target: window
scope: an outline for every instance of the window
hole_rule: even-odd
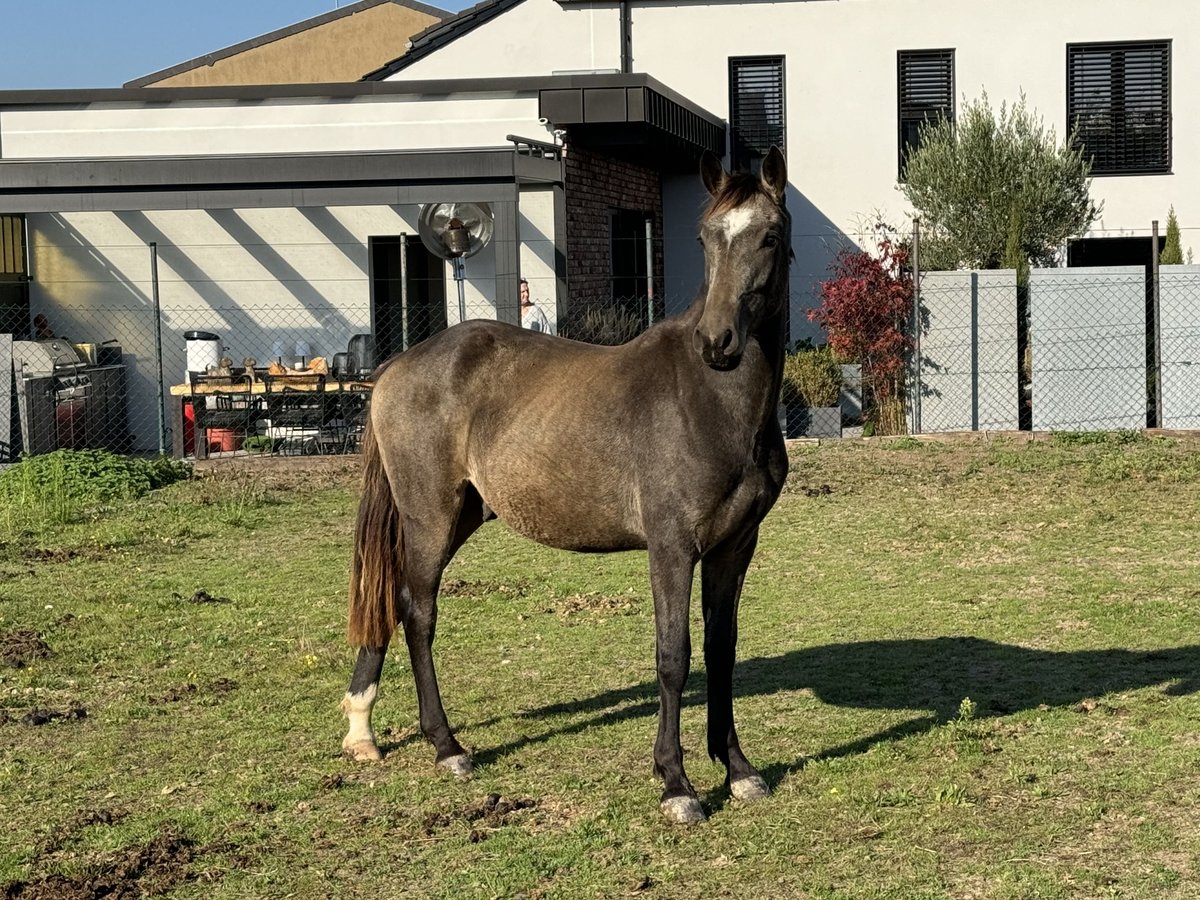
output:
[[[753,57],[729,58],[729,69],[731,141],[730,153],[733,170],[753,171],[773,144],[785,150],[786,131],[785,122],[784,56],[761,56]]]
[[[1170,41],[1067,45],[1067,129],[1076,129],[1076,143],[1092,161],[1092,173],[1099,175],[1170,173],[1171,166],[1170,78]]]
[[[26,337],[30,315],[28,296],[28,264],[25,237],[25,222],[22,215],[0,215],[0,334],[12,333],[20,337]],[[0,370],[0,377],[7,378],[8,373]]]
[[[898,51],[898,73],[899,171],[901,179],[908,154],[919,146],[919,130],[921,123],[943,119],[954,121],[954,49]]]
[[[640,301],[639,309],[645,305],[645,299],[648,295],[647,226],[653,220],[650,213],[633,210],[613,209],[610,220],[612,279],[612,298],[619,304]]]

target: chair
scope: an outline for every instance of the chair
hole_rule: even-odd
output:
[[[274,375],[266,374],[263,378],[266,402],[266,415],[270,423],[268,433],[276,440],[278,452],[285,454],[312,454],[323,453],[330,434],[332,404],[327,402],[326,376],[318,374],[296,375]]]
[[[341,382],[336,396],[337,410],[335,421],[335,432],[342,453],[357,453],[361,448],[361,438],[366,425],[372,388],[370,385],[354,382]]]
[[[246,436],[256,433],[259,419],[263,418],[264,410],[261,397],[251,394],[251,378],[247,375],[221,376],[190,373],[191,401],[194,416],[195,452],[197,458],[206,458],[215,443],[221,451],[237,450]],[[211,435],[215,431],[225,432],[217,437]],[[202,386],[208,390],[198,391]]]

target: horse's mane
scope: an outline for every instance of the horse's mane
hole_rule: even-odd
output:
[[[731,211],[747,202],[762,190],[761,180],[759,176],[751,173],[738,172],[726,176],[723,180],[718,194],[714,196],[702,216],[703,220]]]

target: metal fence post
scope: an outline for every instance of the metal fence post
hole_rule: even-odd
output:
[[[400,270],[401,324],[401,350],[406,352],[409,348],[409,311],[407,254],[408,234],[403,232],[400,235],[400,250],[399,254]]]
[[[1152,220],[1151,277],[1151,307],[1154,320],[1154,350],[1153,354],[1155,427],[1162,427],[1163,421],[1161,331],[1160,296],[1159,245],[1158,220]]]
[[[654,234],[654,221],[651,217],[647,217],[644,222],[645,228],[645,238],[647,281],[646,295],[647,299],[647,327],[653,325],[654,317],[654,248],[653,244]]]
[[[159,287],[157,243],[152,240],[149,244],[151,252],[151,276],[155,333],[155,351],[157,376],[159,455],[166,456],[166,422],[162,344],[160,296]]]
[[[913,298],[912,321],[914,347],[913,362],[912,419],[912,434],[921,434],[921,340],[920,317],[920,283],[921,279],[920,264],[920,218],[914,218],[913,223],[912,254],[913,284]]]

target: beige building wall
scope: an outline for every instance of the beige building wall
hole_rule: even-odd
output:
[[[411,36],[440,21],[436,16],[392,2],[384,2],[374,6],[221,58],[216,54],[197,60],[196,66],[141,86],[170,87],[266,84],[352,82],[402,55]]]

